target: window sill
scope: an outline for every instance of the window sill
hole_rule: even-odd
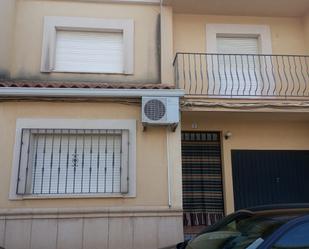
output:
[[[63,73],[68,74],[66,73],[79,74],[99,74],[116,75],[134,75],[134,73],[124,72],[116,72],[100,71],[82,71],[66,70],[52,70],[48,72],[44,71],[41,71],[41,73],[48,73],[46,74],[53,73]]]
[[[41,194],[43,195],[17,195],[16,197],[10,198],[8,199],[11,200],[27,200],[46,199],[88,199],[93,198],[91,199],[106,198],[133,198],[137,197],[131,194],[57,194],[47,195]]]

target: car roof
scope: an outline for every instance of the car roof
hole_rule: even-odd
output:
[[[309,214],[309,203],[297,203],[293,204],[289,204],[271,205],[266,205],[253,207],[237,211],[240,212],[245,212],[250,213],[254,215],[264,216],[279,215],[287,215],[291,214],[296,215],[304,215]]]
[[[253,212],[269,210],[274,210],[291,209],[308,209],[309,211],[309,203],[292,203],[290,204],[279,204],[263,205],[247,208],[244,210],[248,210]]]
[[[238,217],[254,217],[263,216],[269,218],[281,216],[289,220],[293,220],[300,216],[304,216],[309,214],[309,203],[302,203],[298,204],[290,204],[270,205],[266,205],[253,207],[239,210],[227,216],[222,220],[202,230],[200,234],[207,232],[210,232],[215,230],[219,227],[232,221]]]

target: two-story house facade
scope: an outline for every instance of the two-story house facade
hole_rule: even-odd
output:
[[[181,198],[175,193],[169,195],[167,189],[171,186],[181,190],[180,143],[180,130],[172,132],[164,127],[149,128],[144,132],[141,120],[141,96],[178,97],[184,93],[160,82],[160,5],[154,1],[109,1],[15,1],[1,1],[1,66],[1,153],[1,213],[0,246],[7,248],[155,248],[168,245],[182,239],[182,223]],[[171,175],[180,176],[168,179],[168,169]],[[167,147],[167,141],[174,145]]]
[[[309,156],[308,126],[309,63],[307,55],[309,50],[309,1],[296,0],[291,4],[288,0],[274,1],[231,1],[139,0],[92,0],[3,0],[0,4],[0,28],[1,32],[0,55],[0,183],[0,245],[7,249],[58,248],[116,248],[160,248],[176,243],[204,226],[210,225],[235,210],[249,206],[276,203],[308,202],[307,183]],[[151,126],[144,119],[149,115],[154,118]],[[163,117],[174,119],[170,123],[162,121]]]
[[[308,168],[308,73],[307,69],[308,59],[308,1],[289,2],[285,1],[197,1],[193,2],[180,1],[167,1],[165,26],[169,28],[165,42],[169,45],[169,61],[173,59],[173,68],[162,69],[168,78],[173,71],[176,87],[186,91],[181,105],[183,203],[185,234],[195,233],[202,226],[211,224],[227,213],[251,206],[279,203],[308,202],[307,184]]]

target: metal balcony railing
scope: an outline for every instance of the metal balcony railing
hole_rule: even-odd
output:
[[[275,98],[288,98],[309,97],[309,56],[293,55],[274,55],[252,54],[217,54],[195,53],[177,53],[173,64],[176,84],[178,88],[184,89],[187,95],[196,96],[221,97],[228,98],[246,97]]]

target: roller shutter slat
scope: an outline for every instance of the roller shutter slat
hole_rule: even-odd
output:
[[[75,31],[57,31],[56,41],[55,62],[55,71],[82,72],[94,72],[117,73],[123,73],[123,53],[123,33],[117,32],[97,32]]]

